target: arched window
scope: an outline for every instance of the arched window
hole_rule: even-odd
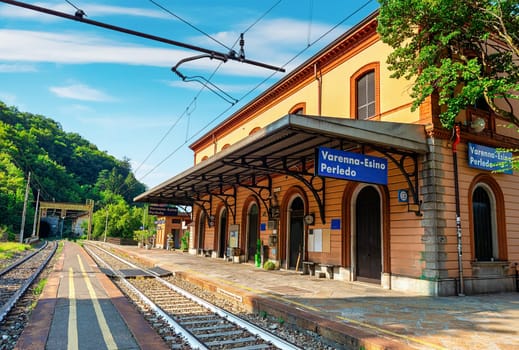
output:
[[[497,182],[489,175],[483,174],[478,176],[473,180],[469,190],[469,202],[472,246],[472,259],[475,261],[505,261],[508,259],[506,241],[506,230],[504,200],[503,194]]]
[[[295,105],[289,110],[289,114],[293,114],[304,115],[306,111],[306,103],[302,102]]]
[[[261,130],[261,127],[256,127],[252,129],[249,133],[249,135],[251,135]]]
[[[364,120],[380,115],[379,88],[379,63],[375,62],[367,65],[358,70],[350,79],[351,96],[350,101],[350,113],[354,118]]]
[[[375,102],[374,71],[370,71],[359,78],[356,83],[357,99],[356,103],[357,107],[357,111],[356,115],[357,119],[367,119],[375,115]]]

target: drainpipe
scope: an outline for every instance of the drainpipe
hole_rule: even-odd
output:
[[[462,235],[460,213],[460,207],[459,186],[458,175],[457,152],[457,146],[460,142],[460,128],[459,124],[455,124],[453,128],[452,143],[452,151],[454,174],[455,197],[456,215],[457,245],[458,263],[459,287],[458,296],[464,296],[464,281],[463,277],[462,254]]]
[[[322,108],[321,110],[322,104],[322,78],[320,75],[320,71],[318,71],[317,66],[317,64],[314,64],[314,75],[318,85],[318,116],[321,116],[322,114]]]

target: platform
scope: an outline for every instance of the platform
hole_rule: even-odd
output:
[[[77,243],[65,242],[63,250],[49,277],[38,302],[15,348],[21,350],[40,350],[44,349],[61,350],[73,349],[90,350],[117,349],[135,350],[140,349],[169,349],[163,341],[106,275],[99,270],[93,261]]]
[[[111,248],[123,250],[127,254],[141,260],[149,266],[156,266],[174,273],[178,276],[204,286],[208,289],[240,299],[249,306],[283,318],[286,323],[296,323],[300,326],[318,332],[347,346],[369,349],[463,349],[478,350],[497,349],[504,350],[519,349],[519,293],[513,293],[457,297],[430,297],[384,289],[377,285],[359,282],[348,282],[332,279],[325,279],[292,271],[280,270],[266,271],[249,263],[237,264],[218,259],[159,249],[144,249],[136,247],[110,245]]]

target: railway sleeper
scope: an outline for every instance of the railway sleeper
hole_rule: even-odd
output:
[[[227,345],[237,344],[250,342],[254,342],[258,340],[256,337],[248,337],[246,338],[230,339],[205,343],[205,345],[209,347]]]

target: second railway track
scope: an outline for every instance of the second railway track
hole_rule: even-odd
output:
[[[111,269],[117,284],[148,316],[155,325],[164,340],[170,343],[172,348],[227,349],[300,349],[301,348],[249,322],[198,297],[158,276],[165,271],[142,268],[120,258],[96,245],[89,244],[84,246],[102,269]]]

